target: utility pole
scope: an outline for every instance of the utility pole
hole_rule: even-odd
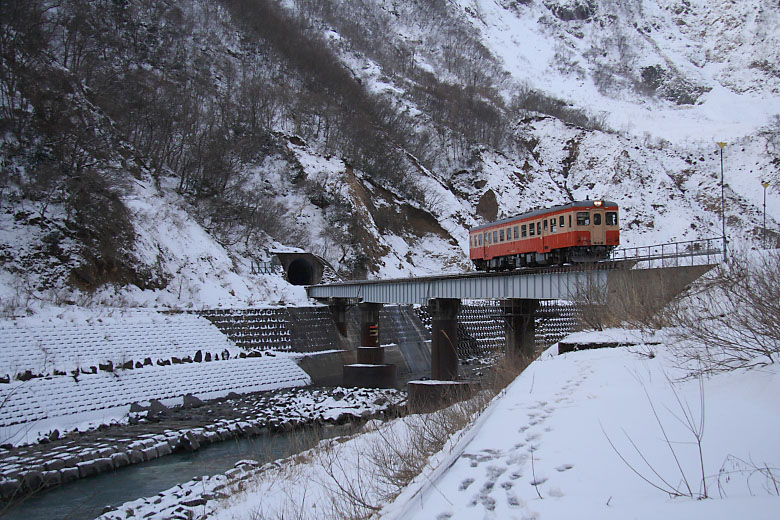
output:
[[[762,241],[762,246],[765,250],[766,248],[766,191],[769,186],[769,181],[762,181],[763,191],[763,218]]]
[[[721,213],[722,229],[723,251],[723,260],[726,261],[727,257],[727,244],[725,226],[725,202],[724,179],[724,173],[723,150],[727,144],[726,142],[716,142],[720,148],[721,174]]]

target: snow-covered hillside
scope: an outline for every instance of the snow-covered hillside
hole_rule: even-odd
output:
[[[172,11],[159,7],[168,20],[187,20],[190,32],[156,34],[151,11],[128,3],[145,34],[141,69],[168,79],[167,38],[178,40],[185,71],[214,90],[214,101],[188,82],[206,114],[232,99],[237,107],[256,94],[252,80],[268,92],[285,83],[298,104],[288,108],[289,97],[251,105],[265,121],[261,140],[252,141],[229,124],[224,113],[209,124],[224,124],[225,137],[195,137],[191,146],[183,126],[181,150],[199,153],[195,173],[182,166],[187,160],[156,165],[143,154],[152,145],[124,132],[127,121],[110,122],[99,106],[123,88],[111,83],[103,91],[71,96],[76,113],[91,113],[109,152],[88,165],[107,177],[103,190],[115,193],[126,236],[113,247],[108,224],[92,224],[94,217],[79,218],[79,206],[96,200],[73,196],[77,175],[58,184],[48,181],[28,157],[52,152],[19,142],[21,134],[6,133],[2,139],[4,172],[0,217],[0,296],[6,316],[34,311],[45,305],[207,307],[299,302],[306,296],[277,273],[264,275],[256,266],[271,259],[273,251],[297,248],[320,255],[345,277],[384,277],[468,270],[467,229],[487,220],[576,199],[605,198],[621,204],[623,244],[631,246],[720,235],[720,141],[728,143],[723,151],[727,233],[731,241],[760,246],[765,192],[769,243],[776,244],[780,230],[780,50],[780,16],[768,1],[638,0],[457,0],[433,5],[377,0],[330,3],[329,7],[289,0],[280,7],[307,31],[296,43],[324,46],[344,68],[343,80],[356,82],[342,93],[377,119],[359,131],[365,120],[332,111],[345,100],[317,100],[309,83],[320,80],[329,95],[336,87],[304,66],[310,63],[276,41],[280,58],[252,40],[272,37],[241,19],[242,2],[226,2],[217,7],[193,0]],[[220,198],[185,186],[212,171],[218,174]],[[82,74],[65,50],[58,73]],[[19,90],[8,101],[38,110]],[[203,140],[214,138],[215,150],[203,152]],[[104,105],[116,118],[129,117],[114,106]],[[65,34],[51,45],[64,45]]]

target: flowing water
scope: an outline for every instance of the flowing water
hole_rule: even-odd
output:
[[[209,476],[225,472],[241,460],[250,459],[263,463],[292,455],[310,448],[320,439],[349,434],[355,426],[347,424],[342,426],[313,427],[284,434],[268,434],[211,444],[195,452],[178,452],[167,456],[76,481],[63,486],[42,491],[2,515],[2,520],[91,520],[100,515],[106,506],[118,506],[128,501],[151,496],[200,476]]]

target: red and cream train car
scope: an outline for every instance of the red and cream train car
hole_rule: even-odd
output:
[[[603,200],[584,200],[544,209],[535,210],[509,218],[475,227],[470,230],[470,257],[478,270],[502,270],[525,266],[597,261],[608,257],[610,253],[619,243],[618,205],[614,202]]]

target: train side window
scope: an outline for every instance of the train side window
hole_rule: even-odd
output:
[[[493,231],[492,238],[492,243],[494,243],[494,244],[498,242],[498,231]]]
[[[572,217],[570,213],[569,218],[568,227],[571,228],[572,226]]]
[[[503,242],[505,238],[505,234],[504,229],[501,229],[499,232],[499,241]]]
[[[577,215],[577,225],[580,226],[586,226],[590,225],[590,214],[587,212],[578,212]]]
[[[617,225],[618,223],[617,213],[615,212],[607,212],[606,215],[606,224],[612,226]]]
[[[521,226],[521,235],[523,238],[527,237],[527,224],[526,226],[525,224]]]
[[[519,239],[519,228],[518,226],[514,226],[514,238],[515,240]]]
[[[537,222],[537,235],[541,236],[542,235],[542,231],[541,222]]]
[[[593,221],[594,225],[601,225],[602,221],[602,217],[600,213],[595,213],[593,217]]]
[[[546,231],[548,228],[548,221],[545,219],[543,222],[543,226]]]
[[[535,236],[535,224],[533,223],[531,223],[529,227],[529,235],[531,236]]]
[[[563,228],[565,225],[565,218],[562,214],[559,218],[559,227]]]
[[[556,220],[555,218],[551,218],[550,221],[550,226],[551,232],[555,233],[556,231]]]

